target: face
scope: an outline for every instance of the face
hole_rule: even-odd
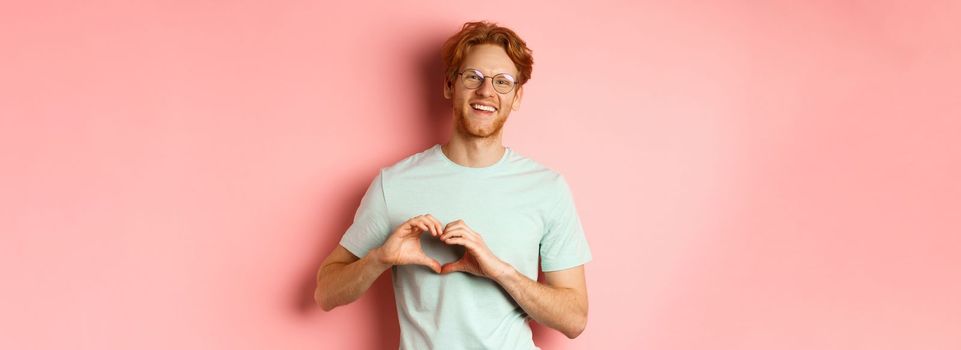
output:
[[[503,94],[497,92],[494,88],[492,79],[485,78],[480,87],[473,89],[466,89],[463,83],[463,75],[457,75],[453,81],[445,85],[444,98],[452,99],[454,120],[454,125],[457,132],[465,136],[477,138],[487,138],[499,136],[502,128],[508,117],[510,112],[519,108],[522,95],[522,88],[516,85],[510,92]],[[468,49],[463,62],[458,72],[470,69],[477,70],[486,77],[493,77],[498,74],[505,73],[513,76],[516,80],[519,75],[515,66],[503,48],[497,45],[488,44],[474,46]],[[495,111],[488,111],[492,106]]]

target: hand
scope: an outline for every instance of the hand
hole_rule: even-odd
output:
[[[480,234],[474,231],[461,220],[457,220],[446,225],[440,238],[445,244],[465,246],[466,251],[462,258],[454,262],[446,264],[441,267],[441,273],[466,272],[478,276],[496,279],[505,274],[513,267],[496,257],[487,246]]]
[[[420,242],[420,237],[423,232],[430,232],[433,237],[439,236],[442,232],[441,223],[428,213],[411,218],[397,227],[387,239],[383,245],[375,250],[378,261],[389,266],[398,265],[421,265],[429,267],[435,272],[440,273],[441,269],[440,263],[424,254]]]

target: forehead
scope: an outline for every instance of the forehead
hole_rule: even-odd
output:
[[[501,46],[492,44],[483,44],[470,47],[466,52],[462,66],[463,69],[471,68],[480,70],[483,73],[489,75],[503,73],[507,73],[517,76],[517,71],[515,66],[506,52]]]

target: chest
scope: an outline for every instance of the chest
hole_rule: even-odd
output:
[[[544,211],[549,204],[529,186],[513,186],[509,184],[466,182],[465,183],[424,183],[392,189],[388,201],[391,228],[415,216],[430,213],[444,225],[457,220],[462,220],[474,231],[480,234],[489,248],[499,258],[523,270],[536,269],[540,241],[545,232]],[[422,235],[421,242],[425,253],[443,264],[460,258],[464,251],[461,247],[447,245],[428,235]]]

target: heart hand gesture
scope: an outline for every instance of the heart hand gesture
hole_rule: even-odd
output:
[[[395,229],[381,247],[377,248],[380,262],[389,266],[398,265],[424,265],[438,273],[442,272],[439,262],[427,256],[421,248],[420,237],[423,232],[430,232],[435,237],[442,233],[441,223],[429,214],[425,214],[410,218]]]
[[[462,258],[454,262],[446,264],[441,268],[441,273],[459,272],[466,272],[477,276],[495,279],[507,273],[512,266],[497,258],[487,246],[480,234],[474,231],[461,220],[457,220],[446,225],[440,238],[445,244],[465,246],[466,251]]]

